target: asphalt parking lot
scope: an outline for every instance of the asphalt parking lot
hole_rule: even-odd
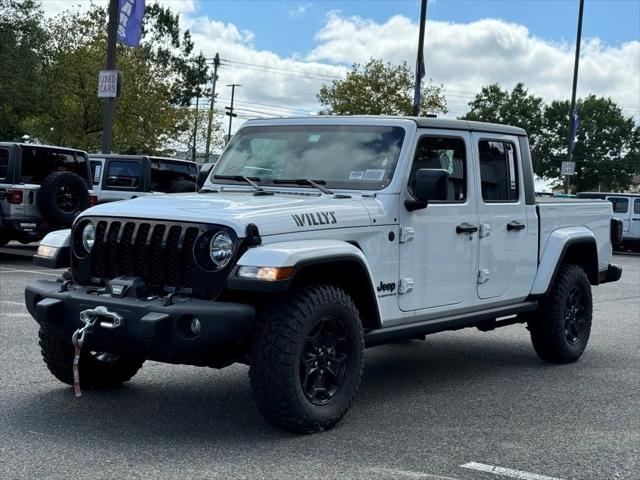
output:
[[[640,255],[615,255],[615,262],[624,266],[622,281],[594,289],[594,322],[590,344],[580,362],[566,366],[546,366],[535,355],[525,327],[517,325],[486,333],[473,330],[437,334],[421,340],[367,350],[365,373],[359,397],[344,421],[331,431],[310,436],[292,436],[269,427],[258,414],[252,400],[245,365],[219,370],[147,362],[137,376],[121,390],[86,393],[76,400],[71,389],[52,378],[39,356],[36,324],[23,307],[23,286],[32,279],[56,274],[33,266],[28,257],[0,254],[0,478],[263,478],[470,479],[521,478],[526,480],[561,479],[640,479]]]

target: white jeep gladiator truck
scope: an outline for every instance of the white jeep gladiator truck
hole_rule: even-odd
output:
[[[609,202],[598,200],[535,200],[532,166],[526,132],[509,126],[430,118],[320,117],[247,121],[235,135],[199,193],[158,196],[100,205],[81,213],[70,230],[53,233],[43,241],[35,260],[39,265],[60,265],[59,257],[68,258],[71,271],[58,281],[36,280],[26,288],[26,306],[40,326],[40,344],[46,365],[61,382],[93,388],[117,385],[130,379],[147,359],[220,368],[236,362],[248,363],[250,383],[259,410],[272,425],[298,432],[315,432],[333,427],[349,409],[361,381],[364,347],[474,326],[484,331],[516,323],[527,324],[535,351],[545,362],[564,363],[577,361],[588,343],[592,318],[591,286],[620,279],[622,269],[611,264],[612,244],[622,234]]]

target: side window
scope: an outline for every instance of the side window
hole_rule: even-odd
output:
[[[0,148],[0,180],[6,178],[8,173],[9,153],[7,149]]]
[[[446,137],[429,137],[421,137],[417,146],[415,156],[412,164],[408,187],[409,191],[413,194],[413,187],[415,183],[416,172],[420,169],[442,169],[448,171],[448,196],[446,202],[462,202],[466,200],[467,171],[466,164],[467,164],[465,143],[462,138]]]
[[[93,185],[98,185],[101,183],[102,171],[102,162],[97,160],[91,160],[90,162],[92,178]]]
[[[140,169],[140,165],[138,162],[126,161],[111,161],[108,165],[106,186],[113,188],[118,188],[131,189],[139,187]]]
[[[640,214],[640,199],[635,199],[634,202],[634,214]]]
[[[519,198],[519,190],[516,151],[514,146],[511,142],[483,140],[479,142],[479,156],[482,197],[485,202],[516,202]]]
[[[629,205],[629,199],[621,197],[609,197],[608,199],[613,205],[613,213],[627,213]]]

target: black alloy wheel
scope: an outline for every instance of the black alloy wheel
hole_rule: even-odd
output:
[[[78,209],[79,205],[79,200],[82,194],[82,192],[77,189],[74,189],[74,185],[63,185],[57,193],[56,198],[56,202],[58,206],[63,212],[68,213],[73,213]]]
[[[578,344],[584,332],[586,322],[584,316],[585,311],[582,299],[581,289],[576,285],[574,285],[569,292],[566,301],[564,316],[564,331],[567,342],[572,345]]]
[[[302,390],[307,399],[314,405],[325,405],[333,399],[340,389],[344,382],[346,371],[346,366],[350,356],[350,344],[347,338],[347,331],[340,319],[333,317],[323,317],[315,324],[306,338],[300,357],[300,365],[299,376]]]

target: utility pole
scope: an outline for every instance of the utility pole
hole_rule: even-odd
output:
[[[220,61],[219,53],[216,53],[214,60],[214,69],[212,78],[212,82],[211,99],[209,107],[208,122],[206,143],[205,154],[205,161],[208,161],[210,153],[211,140],[212,130],[212,126],[214,111],[214,104],[216,95],[215,90],[217,78],[217,71]]]
[[[584,0],[580,0],[579,5],[579,11],[577,31],[577,36],[575,54],[573,79],[571,103],[569,115],[570,120],[569,124],[568,145],[568,161],[572,163],[573,159],[574,136],[577,131],[575,123],[576,119],[575,111],[576,105],[576,94],[578,75],[580,49],[583,17]],[[569,194],[570,179],[570,175],[565,175],[564,188],[564,193]]]
[[[108,8],[107,45],[106,70],[115,70],[116,64],[116,46],[118,22],[118,8],[119,4],[118,0],[110,0]],[[112,147],[112,132],[114,112],[114,106],[115,98],[111,97],[104,98],[103,111],[103,117],[102,121],[103,127],[102,153],[107,154],[111,153]]]
[[[234,84],[228,84],[227,86],[232,88],[231,99],[231,103],[230,107],[225,107],[225,109],[229,111],[225,113],[225,114],[229,116],[229,127],[228,132],[227,143],[229,142],[231,138],[232,133],[231,135],[232,121],[233,117],[238,117],[236,116],[238,115],[233,113],[234,98],[235,88],[237,86],[242,86],[239,84]]]
[[[193,142],[192,149],[192,161],[197,163],[197,136],[198,120],[199,106],[200,90],[200,86],[197,86],[196,93],[197,91],[196,98],[195,118],[194,123]]]
[[[414,117],[419,115],[421,92],[421,83],[422,79],[425,75],[424,52],[424,42],[427,7],[427,0],[422,0],[421,5],[419,36],[417,59],[416,64],[415,84],[414,91],[413,112]]]

